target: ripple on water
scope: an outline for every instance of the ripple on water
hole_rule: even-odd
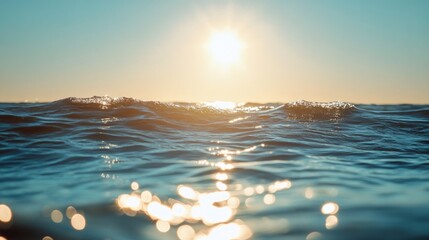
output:
[[[0,104],[0,205],[9,207],[13,215],[11,222],[0,221],[1,236],[10,239],[124,239],[286,239],[318,239],[427,238],[429,234],[426,229],[429,196],[428,181],[429,130],[428,105],[355,105],[339,102],[320,103],[301,101],[283,104],[233,103],[176,103],[146,102],[131,98],[94,97],[90,98],[69,98],[50,103]],[[0,220],[7,216],[2,206],[0,210]],[[67,215],[68,209],[74,208],[72,214]]]

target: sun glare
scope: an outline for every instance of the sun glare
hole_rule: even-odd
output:
[[[208,46],[208,50],[216,63],[224,66],[228,66],[235,63],[239,62],[241,54],[243,48],[243,44],[238,37],[236,33],[230,30],[221,31],[213,32]]]

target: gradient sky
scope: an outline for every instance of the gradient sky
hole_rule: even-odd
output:
[[[82,97],[101,95],[133,97],[144,100],[177,101],[216,101],[286,102],[303,99],[311,101],[332,101],[336,100],[360,103],[429,103],[429,1],[405,0],[370,0],[350,1],[338,0],[304,1],[236,1],[132,1],[84,0],[62,1],[14,1],[2,0],[0,4],[0,101],[49,101],[71,96]],[[213,30],[233,29],[246,45],[240,64],[226,69],[216,66],[204,47]]]

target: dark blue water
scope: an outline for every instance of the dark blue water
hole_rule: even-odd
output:
[[[429,239],[429,105],[355,105],[339,102],[325,103],[299,102],[283,104],[181,103],[146,102],[128,98],[95,97],[86,99],[69,98],[49,103],[0,103],[0,236],[9,239],[149,239]]]

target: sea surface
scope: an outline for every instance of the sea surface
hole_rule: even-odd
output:
[[[266,104],[248,103],[240,104],[225,102],[193,103],[142,101],[130,98],[93,97],[89,98],[69,98],[47,103],[0,103],[0,239],[78,239],[129,240],[142,239],[326,239],[429,239],[429,105],[367,105],[338,102],[321,103],[304,101]]]

